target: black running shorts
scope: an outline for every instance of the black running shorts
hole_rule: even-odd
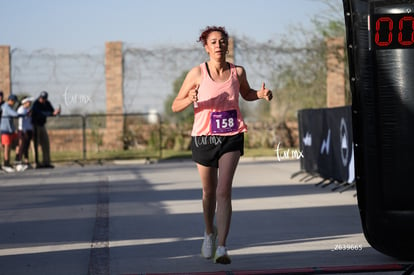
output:
[[[240,133],[232,136],[193,136],[191,144],[192,154],[192,158],[195,162],[205,166],[218,168],[218,163],[221,156],[226,153],[236,151],[240,151],[241,155],[245,154],[244,153],[244,134]]]

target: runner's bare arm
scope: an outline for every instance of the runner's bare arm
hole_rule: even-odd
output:
[[[177,96],[173,102],[172,107],[172,112],[181,112],[193,103],[197,101],[197,91],[199,84],[201,74],[201,70],[199,66],[197,66],[190,70],[185,79],[183,83]]]
[[[240,86],[240,93],[245,100],[248,101],[252,101],[260,99],[264,99],[268,101],[269,101],[273,98],[272,93],[269,89],[265,88],[265,84],[263,82],[260,90],[255,90],[251,88],[248,82],[247,78],[246,73],[243,67],[239,66],[238,65],[236,69],[239,78]]]

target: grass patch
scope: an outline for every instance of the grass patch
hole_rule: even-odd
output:
[[[156,151],[136,150],[115,150],[113,151],[89,152],[86,153],[86,161],[93,160],[116,160],[139,159],[144,159],[148,158],[153,159],[160,159],[160,152]],[[52,152],[52,162],[58,162],[84,160],[82,152]],[[244,157],[276,157],[276,151],[270,148],[245,148],[244,153]],[[175,150],[162,150],[161,160],[184,159],[191,159],[191,150],[183,150],[179,151]],[[39,160],[42,159],[40,155]],[[34,158],[29,158],[32,160]]]

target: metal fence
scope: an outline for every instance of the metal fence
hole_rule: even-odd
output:
[[[123,159],[134,158],[162,158],[162,125],[159,113],[133,113],[131,114],[105,114],[83,115],[64,115],[53,117],[49,117],[46,125],[48,132],[50,141],[51,157],[53,161],[67,161],[106,160],[121,158]],[[41,161],[41,150],[39,150],[39,158]]]
[[[50,49],[41,49],[29,52],[18,48],[11,49],[11,92],[17,95],[25,95],[37,97],[41,91],[45,90],[49,92],[49,100],[55,105],[62,105],[63,114],[106,113],[105,64],[105,47],[84,52],[78,53],[60,53]],[[147,112],[155,110],[161,113],[165,110],[165,101],[174,91],[174,83],[182,74],[198,64],[204,62],[209,59],[202,46],[196,43],[189,45],[168,45],[151,48],[143,48],[127,43],[123,43],[123,94],[124,98],[123,109],[124,113]],[[280,41],[274,41],[259,43],[243,37],[234,37],[234,57],[237,64],[243,65],[248,73],[249,82],[252,87],[259,87],[264,80],[269,88],[278,85],[275,79],[276,75],[291,64],[297,63],[296,59],[302,59],[307,53],[320,51],[319,46],[299,48],[284,44]]]

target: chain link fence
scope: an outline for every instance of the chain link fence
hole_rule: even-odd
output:
[[[105,48],[100,49],[93,49],[89,52],[75,53],[58,53],[51,49],[45,49],[29,52],[16,48],[11,50],[11,65],[12,93],[37,97],[41,91],[45,90],[49,92],[49,99],[56,106],[61,105],[64,114],[102,114],[106,112],[105,61]],[[123,42],[123,63],[124,77],[123,82],[124,104],[123,108],[125,113],[148,112],[154,110],[160,113],[164,113],[164,103],[167,97],[173,93],[173,82],[185,72],[193,67],[208,60],[208,56],[201,44],[182,46],[173,45],[159,46],[152,48],[142,48]],[[235,63],[244,66],[248,74],[248,78],[251,86],[259,88],[263,80],[276,91],[279,87],[276,79],[281,70],[305,54],[321,50],[316,43],[314,48],[303,47],[299,48],[278,42],[258,43],[246,38],[234,37],[234,53]]]
[[[162,127],[160,115],[156,113],[132,113],[128,114],[106,114],[78,115],[64,115],[48,118],[47,126],[51,147],[52,160],[67,161],[106,160],[116,159],[145,158],[149,159],[154,158],[162,158]]]

